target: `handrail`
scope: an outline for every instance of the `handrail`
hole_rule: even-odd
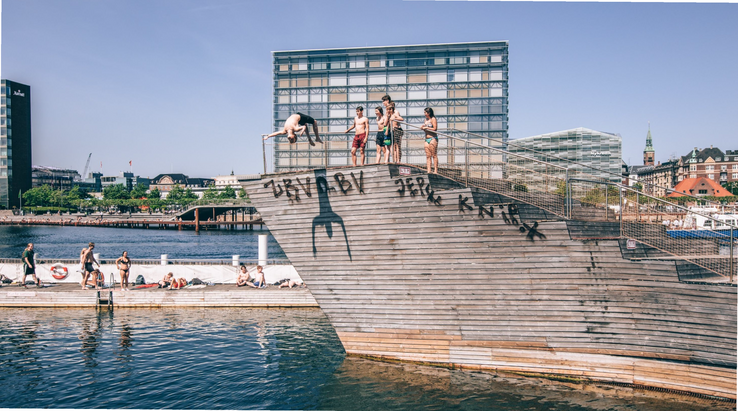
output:
[[[588,165],[569,159],[552,154],[547,153],[519,145],[509,141],[507,142],[491,137],[478,134],[463,130],[448,128],[455,132],[464,133],[479,138],[483,138],[494,141],[500,144],[517,147],[524,150],[573,164],[574,164],[611,175],[622,179],[623,175],[589,165]],[[653,188],[663,189],[666,193],[675,192],[672,188],[663,187],[653,183],[634,178],[632,179],[628,176],[629,179],[649,186]],[[717,205],[722,205],[721,203],[711,200],[706,199],[689,194],[683,193],[678,193],[687,197]]]
[[[483,148],[492,150],[498,152],[502,154],[509,155],[517,157],[521,157],[531,161],[555,168],[563,170],[567,170],[567,167],[563,167],[555,164],[553,164],[533,158],[521,155],[517,153],[513,153],[506,150],[491,146],[487,146],[469,141],[468,140],[449,135],[445,133],[434,131],[438,135],[440,135],[453,140],[463,142],[467,144]],[[420,131],[422,131],[419,126],[402,121],[396,121],[396,123],[403,124],[407,126],[416,128]]]
[[[637,193],[641,196],[657,201],[664,202],[676,208],[708,219],[731,227],[734,229],[738,229],[738,225],[733,225],[704,214],[699,213],[677,204],[672,203],[665,200],[664,199],[646,194],[632,188],[619,183],[601,181],[597,181],[573,177],[568,179],[571,181],[581,181],[596,184],[600,184],[616,186],[623,190]]]

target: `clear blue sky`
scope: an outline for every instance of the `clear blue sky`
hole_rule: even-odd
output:
[[[640,165],[649,120],[658,161],[666,161],[671,154],[684,155],[695,146],[738,150],[738,4],[545,3],[384,1],[362,2],[329,1],[161,0],[4,0],[2,12],[2,77],[32,86],[33,164],[82,170],[88,153],[93,152],[92,165],[109,176],[127,169],[131,159],[134,173],[151,177],[164,172],[180,172],[195,177],[261,172],[261,133],[271,132],[271,52],[281,50],[503,40],[510,40],[509,135],[516,138],[580,127],[622,134],[624,160]]]

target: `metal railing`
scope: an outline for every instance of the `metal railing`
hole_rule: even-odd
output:
[[[667,230],[662,222],[667,219],[671,220],[677,211],[684,217],[693,212],[684,206],[640,192],[632,188],[606,178],[550,162],[553,156],[531,150],[525,154],[507,150],[497,145],[495,139],[469,133],[463,138],[441,131],[437,131],[438,140],[437,151],[438,162],[437,173],[466,186],[484,189],[540,208],[560,217],[620,221],[620,236],[638,241],[663,252],[661,256],[651,258],[682,259],[733,280],[736,268],[735,255],[735,229],[725,233],[714,230],[685,230]],[[353,134],[337,133],[326,133],[320,137],[326,142],[306,150],[308,143],[302,139],[296,148],[285,140],[275,140],[271,143],[264,142],[264,159],[268,157],[267,146],[285,145],[278,155],[272,150],[271,158],[281,162],[281,170],[298,171],[315,168],[326,168],[350,165],[350,151]],[[417,125],[401,122],[405,128],[401,146],[401,163],[427,169],[425,134]],[[364,152],[367,157],[365,164],[375,163],[377,146],[371,132]],[[536,158],[535,154],[544,154],[549,161]],[[719,222],[715,217],[702,215],[707,220]],[[582,165],[567,159],[563,159],[573,164]]]
[[[633,239],[662,252],[651,253],[644,259],[674,259],[674,257],[687,261],[734,281],[737,267],[736,256],[738,225],[727,223],[713,216],[643,193],[622,184],[577,178],[569,178],[567,185],[567,192],[570,199],[569,204],[576,203],[578,207],[589,211],[589,217],[597,220],[610,219],[610,215],[620,223],[620,234],[622,238]],[[716,225],[728,228],[724,230],[705,228],[704,224],[700,227],[696,226],[697,217]],[[577,212],[571,211],[569,215],[577,219]]]

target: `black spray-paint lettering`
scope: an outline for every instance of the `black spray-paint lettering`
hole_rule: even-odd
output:
[[[351,176],[354,183],[358,190],[361,194],[364,194],[363,185],[364,180],[363,179],[363,170],[360,171],[360,176],[358,182],[353,172],[350,173]]]
[[[300,201],[299,192],[299,187],[293,185],[291,179],[283,179],[284,187],[285,192],[288,198],[292,200],[292,196],[294,195],[294,200],[299,201]],[[290,192],[294,190],[294,194]]]
[[[535,221],[532,227],[525,223],[523,223],[523,227],[520,227],[519,229],[521,233],[525,233],[527,229],[528,233],[526,236],[530,241],[534,241],[534,236],[536,236],[540,238],[541,239],[546,239],[546,236],[538,231],[537,227],[538,229],[539,223]]]
[[[341,173],[340,172],[335,174],[334,173],[334,178],[338,184],[339,188],[344,195],[350,190],[351,190],[352,186],[351,182],[347,180],[345,176]]]
[[[480,204],[479,209],[479,214],[478,214],[480,218],[484,218],[484,214],[487,214],[490,218],[494,218],[494,208],[492,207],[488,208],[490,209],[485,209],[483,205],[482,207]]]
[[[282,195],[284,191],[281,186],[282,185],[276,184],[276,186],[274,180],[270,180],[269,182],[263,184],[265,189],[271,185],[272,187],[274,197],[277,198]],[[277,187],[279,188],[279,192],[277,192]]]
[[[410,193],[410,195],[414,197],[415,196],[418,194],[418,189],[414,188],[414,183],[412,182],[412,178],[406,178],[406,186]]]
[[[311,177],[307,177],[305,185],[300,181],[299,177],[296,177],[296,180],[299,186],[308,197],[311,197],[310,178]]]
[[[472,210],[473,210],[473,207],[467,204],[467,201],[470,199],[467,197],[463,197],[460,193],[459,198],[459,211],[464,213],[465,209]]]
[[[394,182],[397,186],[398,182],[401,186],[402,187],[397,190],[401,196],[404,196],[405,192],[405,184],[403,179],[401,178],[394,181]]]

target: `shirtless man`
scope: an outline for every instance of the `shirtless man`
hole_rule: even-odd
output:
[[[311,146],[315,146],[315,144],[311,138],[309,130],[306,125],[308,124],[312,124],[315,135],[315,142],[322,143],[322,141],[319,136],[317,123],[312,117],[298,112],[298,113],[291,115],[286,121],[282,131],[275,132],[264,137],[265,140],[278,135],[284,134],[288,134],[288,140],[291,144],[296,142],[297,139],[296,132],[301,136],[307,131],[307,139]]]
[[[368,138],[369,124],[368,118],[363,116],[363,107],[360,106],[356,108],[357,115],[354,119],[354,124],[344,132],[347,133],[355,128],[355,135],[351,151],[353,164],[355,166],[357,165],[356,160],[356,154],[357,148],[360,148],[360,165],[364,165],[365,149],[366,143]]]
[[[87,290],[86,285],[91,274],[95,271],[93,267],[93,263],[97,264],[99,269],[100,265],[96,260],[94,256],[93,251],[95,246],[94,243],[90,242],[87,248],[82,251],[81,259],[84,266],[83,271],[83,280],[81,284],[83,290]]]

